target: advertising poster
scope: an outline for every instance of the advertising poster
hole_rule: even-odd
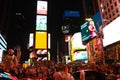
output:
[[[37,1],[37,14],[42,14],[47,15],[47,1]]]
[[[46,32],[47,28],[47,16],[41,15],[37,15],[36,18],[36,30],[45,30]]]
[[[88,58],[87,53],[85,49],[86,49],[86,46],[82,44],[81,33],[82,32],[76,32],[78,33],[74,33],[71,39],[72,51],[71,49],[72,53],[72,60],[87,60]]]
[[[76,51],[74,54],[74,60],[88,60],[88,56],[87,51]]]
[[[89,41],[93,39],[97,36],[98,36],[97,33],[100,32],[99,30],[102,24],[102,22],[101,17],[99,12],[97,12],[97,13],[87,20],[86,18],[87,21],[82,25],[81,26],[82,40],[83,44],[85,44],[89,42]]]
[[[102,46],[102,44],[100,38],[96,38],[92,40],[88,43],[87,42],[87,47],[88,57],[89,61],[93,62],[97,61],[101,61],[99,60],[103,59]]]
[[[91,20],[85,23],[81,26],[82,40],[83,44],[85,44],[96,37],[97,35],[96,31],[97,33],[96,28],[94,24],[93,20]]]
[[[47,32],[40,31],[36,31],[35,34],[35,49],[47,49]]]

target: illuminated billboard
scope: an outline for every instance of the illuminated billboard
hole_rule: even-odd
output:
[[[81,27],[82,39],[83,44],[85,44],[96,37],[97,36],[97,32],[99,32],[99,28],[101,27],[102,23],[101,16],[99,12],[98,12],[93,16],[86,22],[82,25],[79,27]]]
[[[88,60],[88,56],[87,51],[76,51],[74,54],[74,60]]]
[[[29,35],[29,47],[32,47],[33,45],[34,39],[34,35],[35,34],[31,33]]]
[[[37,14],[42,14],[47,15],[47,1],[37,1]]]
[[[97,36],[96,29],[94,25],[94,22],[92,20],[85,23],[81,26],[81,33],[82,33],[82,42],[83,42],[83,44],[86,44],[86,43]],[[91,24],[91,23],[93,23]],[[93,25],[92,24],[93,24]]]
[[[83,45],[82,42],[81,36],[81,32],[76,32],[78,33],[74,33],[74,34],[71,39],[72,39],[72,48],[74,51],[77,50],[83,50],[87,47]]]
[[[106,46],[107,46],[116,42],[120,41],[120,26],[119,28],[120,22],[120,16],[113,21],[104,27],[103,30],[104,36],[103,41],[103,45]]]
[[[47,30],[47,16],[41,15],[37,15],[36,18],[36,30]]]
[[[35,34],[35,49],[47,49],[47,40],[48,42],[47,37],[47,32],[40,31],[36,31]]]

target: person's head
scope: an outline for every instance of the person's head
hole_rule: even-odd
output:
[[[90,20],[89,23],[90,25],[94,25],[94,24],[93,20]]]
[[[13,55],[14,54],[14,50],[12,49],[8,49],[8,53],[9,55]]]
[[[66,72],[68,72],[68,66],[66,65],[63,66],[63,71]]]

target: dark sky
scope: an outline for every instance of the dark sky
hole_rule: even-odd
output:
[[[12,22],[13,20],[12,25],[12,26],[13,27],[9,28],[8,41],[9,47],[17,45],[25,46],[26,47],[27,42],[28,44],[29,33],[34,32],[35,28],[36,11],[36,2],[37,4],[36,0],[14,0],[13,5],[12,13],[13,11],[12,17],[13,15]],[[48,32],[49,32],[56,38],[54,39],[58,39],[58,35],[62,34],[61,33],[61,27],[63,23],[63,16],[64,10],[73,10],[82,12],[82,6],[81,8],[82,3],[81,0],[73,0],[75,1],[71,0],[48,0]],[[81,12],[80,14],[82,14]],[[21,14],[18,14],[19,13]]]

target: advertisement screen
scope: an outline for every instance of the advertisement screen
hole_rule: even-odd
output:
[[[120,41],[120,26],[119,28],[120,22],[120,17],[117,18],[109,24],[103,28],[104,37],[103,42],[103,46],[107,46],[114,43],[118,41]]]
[[[92,21],[89,21],[85,23],[81,26],[82,40],[83,44],[85,44],[89,41],[97,36],[96,29],[95,24],[94,26],[94,21],[90,20]]]
[[[35,49],[47,49],[47,32],[36,31],[35,34]]]
[[[74,54],[74,60],[88,60],[88,58],[87,51],[76,51]]]
[[[36,18],[36,30],[45,30],[46,32],[47,28],[47,16],[41,15],[37,15]]]
[[[81,32],[76,32],[78,33],[74,33],[74,35],[72,37],[72,48],[74,51],[77,50],[83,50],[87,47],[83,45],[82,42]]]
[[[47,15],[47,1],[37,1],[37,14],[43,14]]]
[[[100,17],[100,12],[98,12],[90,18],[89,19],[89,20],[82,25],[81,26],[82,40],[83,44],[85,44],[96,37],[97,36],[97,32],[99,32],[99,28],[100,28],[102,24],[101,15]]]

